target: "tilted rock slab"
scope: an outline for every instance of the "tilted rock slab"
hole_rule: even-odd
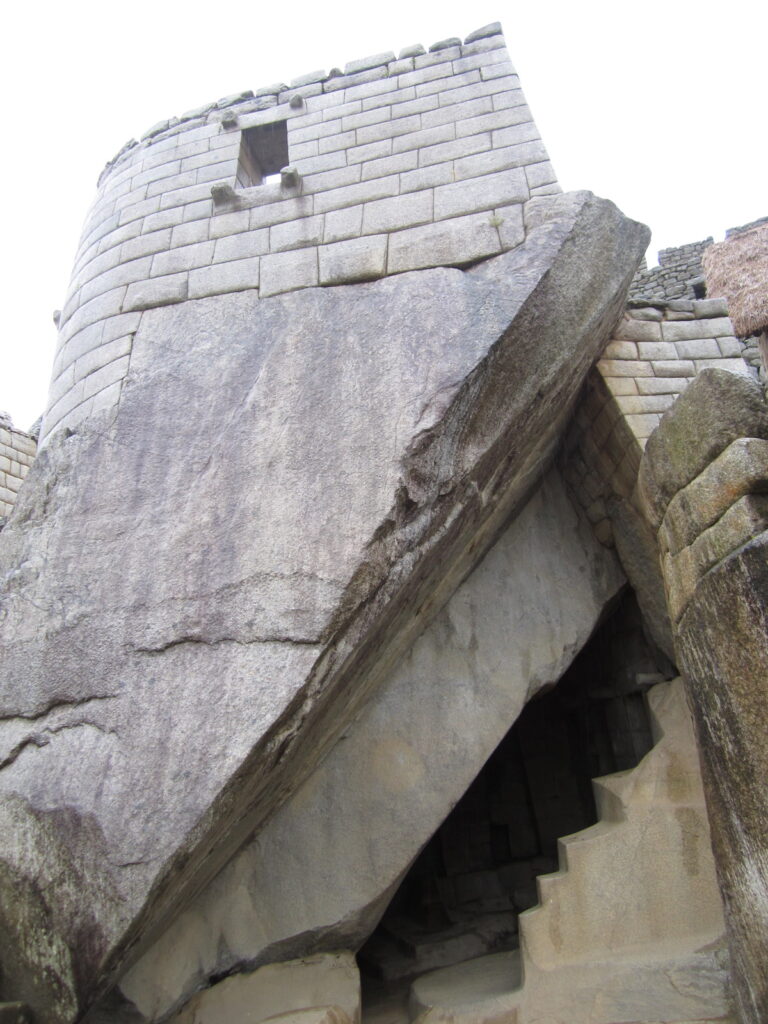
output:
[[[407,867],[460,799],[531,696],[558,681],[625,581],[614,553],[597,542],[587,521],[576,516],[556,471],[551,469],[533,497],[400,661],[313,774],[175,921],[120,981],[120,989],[148,1020],[160,1020],[213,978],[251,969],[257,964],[322,949],[358,948],[372,931]]]
[[[469,270],[435,269],[353,286],[311,289],[260,300],[248,291],[146,312],[133,342],[129,377],[116,412],[54,436],[38,458],[2,540],[2,666],[0,702],[0,921],[4,998],[28,1001],[45,1022],[69,1022],[124,968],[317,764],[346,723],[488,547],[536,481],[553,450],[585,374],[607,339],[649,234],[607,202],[582,193],[531,203],[530,232],[521,247]]]

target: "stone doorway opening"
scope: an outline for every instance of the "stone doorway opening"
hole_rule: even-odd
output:
[[[627,590],[555,687],[530,701],[460,800],[412,864],[374,932],[358,954],[367,1019],[379,1018],[377,1009],[405,997],[411,980],[424,972],[518,946],[518,915],[538,902],[536,877],[558,869],[558,839],[596,823],[597,815],[591,779],[635,767],[653,745],[644,691],[675,673],[672,666],[646,637],[633,591]]]

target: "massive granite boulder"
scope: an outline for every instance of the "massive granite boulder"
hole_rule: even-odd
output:
[[[607,202],[583,193],[530,203],[528,236],[520,247],[468,270],[433,269],[346,287],[313,288],[259,300],[254,291],[213,297],[146,311],[132,343],[129,374],[117,408],[49,438],[1,540],[3,678],[0,693],[0,935],[4,998],[27,1000],[46,1023],[70,1022],[155,936],[316,766],[354,714],[480,558],[530,493],[554,449],[585,375],[607,339],[648,236]]]
[[[515,520],[400,661],[313,774],[160,937],[119,983],[122,991],[148,1020],[161,1020],[196,989],[232,972],[250,971],[256,964],[321,950],[357,949],[372,931],[401,876],[466,790],[531,696],[557,682],[625,581],[616,556],[596,540],[587,521],[576,516],[557,473],[552,470]]]

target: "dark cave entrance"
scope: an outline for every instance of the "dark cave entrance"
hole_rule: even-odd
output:
[[[647,641],[634,594],[628,590],[610,616],[601,624],[556,686],[529,702],[469,788],[411,866],[376,929],[358,955],[365,992],[380,993],[428,970],[518,946],[518,914],[538,903],[536,877],[558,869],[557,839],[596,823],[597,817],[591,782],[593,778],[634,767],[654,744],[643,691],[674,674],[666,659]]]

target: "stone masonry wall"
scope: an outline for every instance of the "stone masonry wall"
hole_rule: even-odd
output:
[[[702,254],[713,242],[713,237],[707,239],[661,250],[658,254],[659,266],[638,270],[631,286],[629,296],[630,300],[638,302],[662,301],[682,298],[691,300],[695,298],[694,283],[702,279]]]
[[[714,366],[744,374],[751,373],[742,356],[742,347],[735,335],[723,299],[674,300],[660,307],[628,308],[596,366],[642,449],[650,433],[658,426],[662,414],[671,406],[698,372],[707,367]]]
[[[583,507],[602,543],[613,544],[607,502],[613,495],[629,501],[632,497],[642,454],[648,438],[666,412],[702,369],[713,366],[752,377],[755,371],[744,361],[742,344],[735,338],[724,299],[675,300],[641,308],[627,308],[602,356],[590,374],[562,451],[563,474],[578,503]]]
[[[4,525],[5,519],[9,516],[16,501],[16,496],[36,454],[37,446],[35,438],[29,434],[14,427],[8,415],[0,413],[0,528]]]
[[[421,45],[352,62],[343,71],[317,72],[294,81],[235,96],[154,126],[138,143],[130,142],[105,170],[81,240],[67,300],[61,314],[59,343],[41,439],[117,403],[130,362],[132,340],[144,309],[255,288],[261,298],[304,287],[344,283],[433,266],[463,265],[511,249],[524,239],[523,205],[530,197],[561,191],[504,46],[498,23],[459,39],[442,40],[425,52]],[[250,157],[245,149],[244,132],[284,121],[290,174],[245,187]]]
[[[702,259],[704,251],[713,243],[713,238],[709,237],[703,240],[661,250],[658,254],[659,266],[649,268],[644,265],[637,272],[630,288],[629,297],[630,303],[638,306],[678,299],[696,299],[694,284],[703,283]],[[736,236],[768,222],[767,216],[743,225],[726,229],[726,239]],[[703,297],[703,291],[698,297]]]

